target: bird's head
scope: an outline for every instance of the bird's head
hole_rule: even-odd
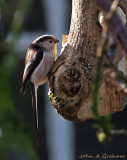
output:
[[[44,49],[46,50],[50,50],[56,47],[58,42],[60,41],[56,39],[57,38],[51,35],[44,35],[39,37],[33,42],[33,44],[37,44],[38,45]]]

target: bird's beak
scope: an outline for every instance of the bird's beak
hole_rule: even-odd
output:
[[[57,40],[56,41],[55,43],[59,43],[61,41]]]

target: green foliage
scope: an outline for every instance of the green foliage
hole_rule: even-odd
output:
[[[98,136],[98,138],[100,142],[104,142],[105,144],[106,139],[108,139],[111,135],[111,129],[113,129],[113,125],[111,123],[111,119],[110,115],[103,117],[100,116],[98,110],[98,95],[99,87],[102,76],[102,69],[103,65],[104,55],[107,51],[106,47],[108,42],[108,37],[106,33],[105,36],[102,36],[102,40],[101,41],[100,46],[98,46],[97,55],[97,60],[96,73],[94,79],[93,85],[92,98],[92,106],[91,108],[95,119],[97,123],[94,127],[98,130],[101,130],[103,134],[100,135],[102,136]]]
[[[99,58],[98,56],[98,61],[97,65],[96,74],[94,80],[93,87],[92,98],[93,102],[92,107],[91,107],[96,121],[97,123],[98,124],[94,125],[94,128],[98,130],[100,130],[101,129],[103,133],[103,135],[106,135],[102,137],[104,138],[103,141],[101,137],[101,142],[104,142],[105,144],[105,140],[109,137],[111,136],[111,129],[113,129],[113,125],[111,123],[111,117],[112,116],[108,115],[104,117],[102,117],[99,115],[98,108],[98,96],[99,86],[101,78],[102,73],[101,69],[102,71],[103,56],[102,54]],[[100,142],[100,139],[99,140]]]
[[[14,104],[12,100],[10,85],[9,81],[10,73],[8,68],[4,66],[0,66],[0,71],[1,75],[0,82],[0,128],[1,132],[0,137],[0,155],[1,159],[5,159],[10,157],[8,157],[10,154],[11,150],[16,149],[18,149],[25,153],[26,151],[26,155],[28,155],[32,160],[37,159],[36,155],[34,152],[34,150],[30,135],[28,131],[28,127],[25,124],[23,118],[20,114],[16,112]],[[6,149],[6,153],[5,151]]]
[[[98,130],[101,129],[107,136],[111,136],[111,129],[115,128],[114,127],[111,123],[111,117],[112,116],[108,115],[104,117],[100,117],[100,116],[96,119],[97,123],[97,124],[94,125],[94,128]]]
[[[22,116],[16,111],[14,101],[13,103],[12,94],[10,83],[10,79],[11,75],[13,72],[14,67],[16,67],[18,60],[18,55],[16,54],[16,50],[17,42],[21,32],[23,21],[24,21],[25,13],[28,9],[30,0],[26,0],[10,1],[5,2],[4,0],[0,0],[0,11],[1,9],[3,14],[6,10],[6,21],[3,33],[1,37],[0,38],[0,53],[1,51],[2,55],[0,58],[0,159],[4,160],[9,159],[13,151],[13,150],[17,150],[22,153],[26,155],[30,159],[34,160],[38,159],[33,146],[28,127],[25,123]],[[9,32],[11,32],[12,36],[12,40],[8,43],[6,42],[6,38]]]

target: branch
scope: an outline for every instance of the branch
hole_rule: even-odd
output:
[[[95,95],[94,104],[98,105],[98,110],[93,112],[96,112],[96,116],[100,115],[103,116],[117,112],[121,111],[123,108],[123,104],[125,104],[126,95],[122,92],[118,92],[118,88],[115,80],[111,78],[110,74],[107,70],[103,73],[103,77],[101,78],[101,74],[98,74],[100,77],[95,75],[97,58],[97,42],[100,40],[101,32],[102,31],[97,20],[98,7],[96,5],[96,1],[88,0],[77,0],[79,1],[72,0],[72,13],[70,30],[67,42],[62,49],[61,54],[56,61],[52,69],[49,79],[49,86],[50,90],[49,95],[51,102],[52,106],[55,108],[58,113],[66,119],[73,121],[85,121],[86,119],[90,119],[95,117],[92,112],[91,107],[92,86],[94,77],[99,78],[94,81],[98,82],[94,85],[95,89],[95,93],[92,95]],[[123,51],[120,46],[116,52],[113,58],[115,59],[114,63],[117,64],[121,61],[122,55],[119,54]],[[102,73],[100,66],[104,67],[101,60],[102,57],[100,55],[100,64],[98,65],[99,73]],[[106,45],[106,50],[103,50],[105,53],[110,46]],[[105,121],[100,124],[102,125],[106,125]],[[110,35],[109,31],[107,35]],[[113,31],[113,35],[117,35],[114,33]],[[125,7],[127,4],[125,2]]]
[[[127,31],[122,22],[119,16],[115,13],[112,18],[111,21],[110,26],[111,24],[111,30],[116,33],[117,36],[120,42],[120,43],[126,54],[127,56]],[[103,0],[95,0],[97,5],[104,14],[105,15],[107,15],[109,13],[110,9],[110,3],[106,0],[101,1]]]

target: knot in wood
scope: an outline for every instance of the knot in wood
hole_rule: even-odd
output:
[[[61,89],[67,96],[72,97],[76,96],[78,93],[81,86],[81,73],[76,69],[78,68],[70,68],[68,69],[61,75],[59,80],[60,84],[60,87]]]

